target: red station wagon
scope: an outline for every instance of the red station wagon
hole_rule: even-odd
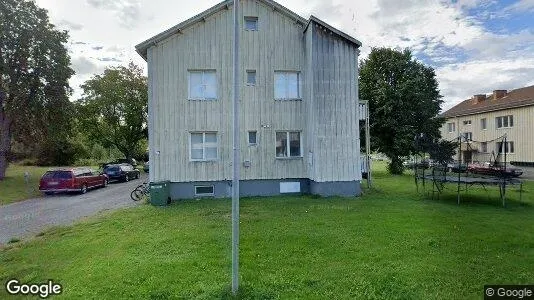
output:
[[[57,192],[78,192],[85,194],[89,189],[99,187],[105,187],[108,183],[108,177],[104,174],[98,172],[87,168],[62,168],[48,171],[40,178],[39,190],[47,194],[51,194]]]

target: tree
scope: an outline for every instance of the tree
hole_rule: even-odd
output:
[[[7,166],[7,155],[11,150],[12,140],[15,134],[23,140],[25,134],[32,135],[38,138],[47,137],[55,129],[48,125],[59,126],[68,123],[68,114],[64,114],[64,108],[68,108],[70,104],[68,97],[71,91],[67,81],[74,73],[70,66],[70,59],[65,44],[68,39],[67,31],[59,31],[49,21],[47,11],[36,6],[33,1],[21,0],[1,0],[0,5],[0,180],[4,179]]]
[[[114,145],[127,159],[139,154],[140,142],[147,137],[147,109],[148,97],[147,78],[143,76],[142,69],[131,62],[127,67],[107,68],[102,75],[97,75],[82,84],[83,96],[78,102],[78,118],[85,131],[89,134],[90,138],[101,143],[106,149]]]
[[[370,100],[370,111],[371,145],[374,150],[384,153],[391,160],[388,166],[389,173],[398,174],[403,173],[402,157],[407,156],[415,152],[413,140],[415,136],[423,134],[429,138],[438,138],[440,134],[439,130],[444,121],[437,117],[442,102],[434,70],[413,59],[410,50],[399,51],[386,48],[373,48],[368,58],[361,61],[360,81],[360,98]]]

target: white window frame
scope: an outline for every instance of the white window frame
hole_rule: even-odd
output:
[[[487,118],[483,118],[480,121],[482,131],[483,130],[487,130]]]
[[[215,69],[191,69],[189,70],[188,71],[188,100],[196,100],[213,101],[218,99],[218,84],[217,73]],[[205,91],[207,84],[205,84],[204,77],[206,73],[212,74],[215,78],[215,97],[213,98],[209,97],[205,97],[205,95],[202,96],[204,97],[193,97],[191,94],[191,74],[193,74],[194,73],[198,73],[202,74],[202,83],[204,91]]]
[[[256,70],[255,70],[250,69],[246,70],[246,85],[249,86],[255,86],[257,83],[257,74]],[[250,83],[249,80],[249,74],[254,74],[254,83]]]
[[[514,126],[514,120],[513,115],[504,115],[506,116],[502,116],[496,117],[496,127],[497,129],[508,128],[513,128]],[[507,122],[507,126],[504,126],[504,122],[505,118]],[[499,127],[499,118],[501,121],[501,125],[503,125]],[[509,125],[512,124],[511,126]]]
[[[194,195],[197,197],[210,196],[214,196],[214,185],[195,185],[194,188]],[[198,193],[197,190],[199,188],[206,188],[204,187],[208,187],[212,189],[212,192],[210,193]]]
[[[473,141],[472,135],[473,136],[472,132],[464,132],[463,135],[464,140],[471,141]]]
[[[302,100],[301,81],[301,72],[299,71],[277,70],[275,70],[273,78],[273,85],[274,99],[277,100]],[[286,95],[282,98],[277,98],[276,95],[276,80],[277,74],[282,74],[286,75],[291,74],[296,74],[297,76],[297,96],[296,98],[288,97],[287,93],[289,85],[289,80],[285,80]]]
[[[259,18],[256,16],[244,16],[243,22],[244,30],[247,31],[258,31],[259,29]],[[248,21],[254,21],[255,23],[255,28],[248,28],[247,25]]]
[[[454,122],[451,122],[447,123],[447,129],[449,133],[455,132],[456,131],[455,124]]]
[[[258,143],[258,131],[254,130],[251,130],[247,132],[247,142],[249,146],[256,146]],[[250,140],[250,134],[254,132],[256,136],[256,138],[255,143],[251,143]]]
[[[191,131],[189,137],[189,157],[190,161],[198,162],[207,161],[217,161],[219,156],[219,137],[218,132],[212,131]],[[196,159],[192,158],[192,138],[193,134],[202,134],[203,138],[202,146],[203,152],[203,158],[201,159]],[[206,158],[206,134],[215,134],[217,141],[216,150],[217,148],[217,153],[216,158]]]
[[[296,130],[278,130],[276,131],[275,132],[275,158],[278,159],[298,159],[303,157],[303,140],[302,131]],[[279,133],[286,133],[287,142],[288,144],[286,150],[286,155],[288,156],[277,156],[276,149],[276,142],[277,144],[276,135]],[[300,152],[298,156],[290,156],[291,153],[290,148],[290,133],[299,133],[299,150]]]
[[[514,154],[515,152],[515,145],[513,141],[507,141],[506,144],[506,146],[504,142],[497,142],[496,145],[497,150],[497,154],[505,154],[505,149],[506,151],[507,149],[506,154]],[[504,146],[504,150],[503,148]],[[511,150],[513,151],[510,151]]]

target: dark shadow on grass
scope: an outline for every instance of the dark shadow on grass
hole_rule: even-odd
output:
[[[480,205],[498,207],[503,207],[501,198],[498,190],[490,190],[486,193],[482,194],[476,194],[470,193],[460,192],[460,206],[471,205]],[[439,195],[439,198],[437,194],[434,195],[434,201],[454,205],[458,205],[457,192],[450,190],[446,190]],[[519,202],[519,193],[508,193],[511,191],[507,191],[507,194],[505,202],[507,208],[514,207],[531,207],[531,204],[523,200]],[[432,200],[431,192],[430,195],[426,196],[426,200]]]

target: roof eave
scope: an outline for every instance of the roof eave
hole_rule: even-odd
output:
[[[443,118],[447,118],[447,119],[459,117],[476,115],[491,112],[500,111],[510,109],[532,106],[534,105],[534,103],[526,103],[528,104],[523,104],[511,106],[506,107],[496,108],[478,111],[472,112],[460,113],[452,115],[446,116],[443,113]]]
[[[311,15],[304,29],[305,33],[311,23],[314,22],[326,28],[335,34],[350,42],[351,43],[355,44],[357,48],[361,47],[363,45],[362,44],[359,40],[328,24],[322,20],[318,18],[313,15]]]

